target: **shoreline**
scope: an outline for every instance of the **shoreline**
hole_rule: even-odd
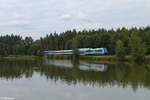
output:
[[[83,61],[94,62],[109,64],[118,63],[116,62],[129,63],[133,61],[131,59],[128,55],[124,61],[120,61],[116,59],[115,55],[111,55],[101,56],[87,55],[89,56],[81,56],[80,55],[79,60]],[[0,60],[40,60],[44,58],[44,56],[40,56],[26,55],[11,55],[7,56],[0,56]],[[143,62],[142,60],[141,62],[144,63],[142,62],[146,63],[150,63],[150,56],[146,56]],[[72,58],[62,57],[58,57],[54,58],[47,58],[50,59],[70,59]],[[140,62],[136,62],[134,63],[138,63]]]
[[[42,57],[40,56],[26,55],[11,55],[7,56],[0,56],[0,60],[35,60],[42,59]]]

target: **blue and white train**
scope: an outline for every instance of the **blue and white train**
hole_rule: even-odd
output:
[[[108,54],[108,52],[106,48],[79,48],[78,50],[80,55],[103,55]],[[73,54],[73,50],[57,50],[55,51],[46,51],[43,53],[50,55],[69,55]]]
[[[107,49],[105,48],[81,48],[79,49],[80,55],[104,55],[108,53]]]

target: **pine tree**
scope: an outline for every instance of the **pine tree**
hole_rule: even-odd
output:
[[[144,59],[142,58],[144,58],[146,53],[146,49],[143,42],[142,41],[138,33],[132,33],[129,41],[130,53],[131,57],[133,61],[139,61]]]
[[[125,58],[125,53],[126,55],[125,50],[125,48],[123,42],[120,40],[118,40],[116,44],[116,49],[115,50],[117,59],[120,60],[124,60]]]

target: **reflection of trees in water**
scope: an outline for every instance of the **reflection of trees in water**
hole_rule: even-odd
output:
[[[147,67],[139,66],[133,66],[121,65],[117,66],[113,65],[109,65],[109,66],[107,70],[108,71],[102,72],[88,71],[84,71],[79,69],[73,70],[75,69],[64,68],[54,67],[56,66],[51,67],[47,66],[47,67],[41,69],[41,73],[45,75],[49,80],[49,78],[52,79],[56,80],[61,79],[61,80],[66,82],[69,84],[75,84],[79,82],[86,84],[93,85],[98,85],[103,87],[108,85],[111,86],[117,85],[120,86],[124,87],[124,88],[130,85],[135,89],[139,87],[138,86],[148,87],[149,89],[150,85],[150,77],[149,79],[150,73],[150,69],[145,68]]]
[[[33,67],[37,65],[37,62],[31,61],[33,62],[25,61],[0,61],[0,77],[2,78],[9,79],[13,79],[11,80],[18,78],[18,79],[23,77],[24,76],[27,78],[32,77],[33,73]]]
[[[63,81],[68,84],[75,84],[79,82],[80,82],[86,85],[101,86],[101,87],[108,86],[113,86],[115,85],[124,87],[124,88],[130,85],[131,87],[132,85],[133,89],[137,89],[140,85],[141,86],[149,88],[150,86],[150,70],[148,67],[136,65],[132,66],[133,65],[116,64],[118,65],[108,65],[108,66],[107,70],[102,72],[98,71],[93,71],[87,70],[89,71],[83,70],[78,69],[80,68],[75,67],[72,68],[58,67],[50,65],[45,65],[40,62],[32,61],[25,61],[17,62],[8,61],[4,62],[0,62],[0,76],[1,78],[10,79],[21,78],[24,76],[27,78],[32,77],[33,73],[34,72],[38,72],[42,75],[41,76],[47,77],[47,79],[50,79],[55,81],[59,80]]]

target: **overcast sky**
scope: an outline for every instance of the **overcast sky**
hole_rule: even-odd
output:
[[[80,30],[85,29],[105,28],[113,28],[125,26],[125,27],[140,26],[145,26],[150,25],[150,0],[0,0],[0,34],[2,35],[9,34],[13,33],[18,34],[25,36],[29,35],[36,39],[42,36],[44,36],[48,33],[53,32],[61,32],[70,29],[76,29]]]

